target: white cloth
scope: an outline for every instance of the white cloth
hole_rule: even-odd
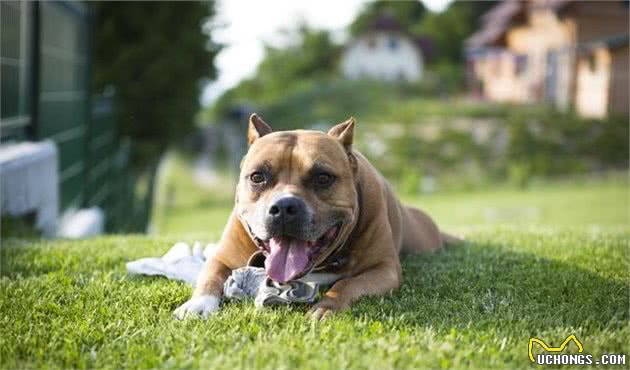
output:
[[[75,239],[91,237],[99,235],[104,232],[105,224],[105,215],[103,211],[100,207],[92,207],[90,208],[76,210],[72,209],[65,212],[60,221],[58,229],[58,237],[67,238]]]
[[[248,266],[233,270],[224,285],[224,297],[234,299],[241,299],[255,296],[255,303],[257,307],[294,303],[311,303],[316,299],[318,288],[322,285],[328,285],[334,283],[340,276],[328,273],[311,273],[296,281],[281,284],[271,281],[266,274],[264,268]],[[178,242],[170,248],[164,256],[157,258],[146,258],[126,263],[128,274],[137,275],[163,276],[173,280],[183,281],[195,286],[197,278],[207,260],[214,252],[215,244],[209,244],[203,249],[201,242],[195,242],[192,248],[186,242]]]
[[[195,287],[197,277],[201,271],[206,260],[214,251],[215,244],[209,244],[203,249],[201,242],[194,242],[192,249],[186,242],[178,242],[172,246],[164,256],[156,258],[145,258],[127,263],[126,267],[129,274],[137,275],[163,276],[173,280],[183,281]]]

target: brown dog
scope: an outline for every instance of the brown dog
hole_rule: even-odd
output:
[[[431,218],[420,210],[401,205],[384,179],[363,155],[352,149],[354,122],[353,118],[335,126],[327,133],[303,130],[275,132],[260,118],[254,114],[250,117],[248,135],[249,149],[243,160],[236,193],[235,206],[213,257],[209,259],[191,299],[176,310],[175,315],[180,318],[193,314],[205,317],[210,313],[218,311],[224,283],[232,270],[246,265],[250,255],[261,249],[266,256],[265,269],[273,280],[284,282],[297,279],[314,270],[338,274],[340,278],[308,313],[315,319],[320,319],[330,312],[342,310],[362,296],[383,294],[399,287],[402,278],[399,254],[437,250],[445,242],[458,241],[454,237],[441,233]]]

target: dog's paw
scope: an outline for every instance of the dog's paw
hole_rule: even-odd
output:
[[[180,320],[187,318],[200,318],[207,319],[209,315],[215,313],[219,310],[220,302],[221,301],[219,297],[212,295],[201,295],[203,296],[194,297],[183,304],[174,311],[174,316]]]
[[[335,313],[342,311],[348,308],[348,305],[340,303],[339,301],[328,298],[323,298],[321,301],[312,306],[310,310],[307,313],[307,317],[317,321],[321,321],[329,317]]]

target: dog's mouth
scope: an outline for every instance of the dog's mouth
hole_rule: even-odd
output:
[[[282,283],[297,279],[307,274],[314,268],[315,261],[320,254],[335,242],[339,235],[342,224],[338,223],[326,231],[317,240],[304,240],[284,235],[271,237],[269,240],[262,240],[256,237],[254,238],[256,243],[266,256],[265,267],[268,276],[273,280]]]

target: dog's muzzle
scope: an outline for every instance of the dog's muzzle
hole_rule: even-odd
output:
[[[294,195],[288,194],[283,194],[271,200],[264,217],[264,222],[267,234],[273,236],[278,235],[289,236],[298,238],[303,237],[306,228],[310,222],[310,218],[307,205],[304,200]]]

